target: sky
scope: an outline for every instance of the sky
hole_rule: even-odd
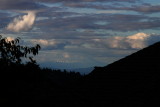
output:
[[[0,34],[4,37],[12,38],[21,37],[21,44],[29,46],[33,46],[39,43],[42,48],[39,53],[35,58],[40,66],[64,69],[85,68],[97,66],[104,66],[122,58],[133,53],[154,43],[160,41],[160,2],[157,0],[0,0]]]

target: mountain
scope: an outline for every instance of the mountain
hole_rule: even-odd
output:
[[[105,106],[108,107],[133,107],[154,106],[158,104],[159,104],[159,95],[160,87],[159,89],[160,81],[160,42],[159,42],[130,55],[105,67],[95,67],[95,69],[88,75],[82,80],[84,81],[80,83],[77,89],[79,93],[83,94],[88,102],[93,102],[93,106],[94,105],[101,107]]]

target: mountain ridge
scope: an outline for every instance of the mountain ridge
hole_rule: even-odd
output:
[[[107,65],[107,66],[104,66],[104,67],[95,67],[95,69],[91,72],[91,74],[95,71],[96,68],[100,69],[100,68],[105,68],[106,69],[106,68],[109,68],[114,65],[121,64],[122,61],[125,61],[132,58],[131,57],[133,58],[134,57],[136,59],[132,60],[132,62],[130,62],[130,63],[136,63],[137,61],[142,61],[142,59],[145,60],[145,58],[152,59],[153,57],[154,59],[156,58],[156,59],[159,58],[160,56],[158,56],[160,54],[160,42],[157,42],[158,43],[153,44],[148,47],[142,49],[136,52],[131,54],[131,55],[129,55],[121,59],[114,62],[112,63]],[[158,47],[159,47],[159,50],[158,50]],[[156,54],[156,56],[154,54]],[[158,57],[156,57],[157,55]],[[140,58],[140,57],[142,57]],[[128,64],[129,64],[129,63]]]

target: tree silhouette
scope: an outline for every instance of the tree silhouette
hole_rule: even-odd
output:
[[[32,63],[37,63],[35,62],[37,61],[33,60],[33,56],[37,55],[39,50],[40,50],[41,46],[40,48],[40,45],[37,44],[36,46],[32,47],[22,46],[19,44],[20,40],[20,38],[16,38],[16,39],[10,41],[6,38],[3,38],[0,34],[0,62],[3,62],[3,66],[5,64],[7,66],[8,66],[12,63],[21,64],[22,62],[22,58],[30,59],[29,60],[29,62]]]

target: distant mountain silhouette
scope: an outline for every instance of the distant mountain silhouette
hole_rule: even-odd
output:
[[[89,67],[87,68],[81,68],[71,69],[67,69],[67,71],[73,71],[78,72],[83,75],[87,75],[88,74],[92,71],[93,71],[94,67]]]
[[[126,57],[107,66],[103,67],[95,67],[95,69],[88,75],[84,78],[83,82],[79,84],[78,90],[79,92],[84,94],[84,95],[88,101],[93,102],[94,102],[93,105],[111,107],[133,107],[154,106],[160,103],[159,100],[160,94],[158,94],[160,91],[159,84],[160,86],[160,42],[158,42],[133,54]]]
[[[159,89],[160,81],[160,42],[158,42],[133,54],[126,57],[107,66],[103,67],[97,67],[89,74],[85,76],[81,76],[80,73],[71,72],[56,70],[52,70],[47,68],[41,69],[38,65],[30,63],[25,65],[21,64],[15,64],[7,66],[2,66],[0,61],[0,83],[1,87],[0,94],[0,104],[5,106],[26,107],[30,106],[43,107],[105,107],[141,107],[148,106],[155,107],[159,102],[159,97],[160,87]]]

